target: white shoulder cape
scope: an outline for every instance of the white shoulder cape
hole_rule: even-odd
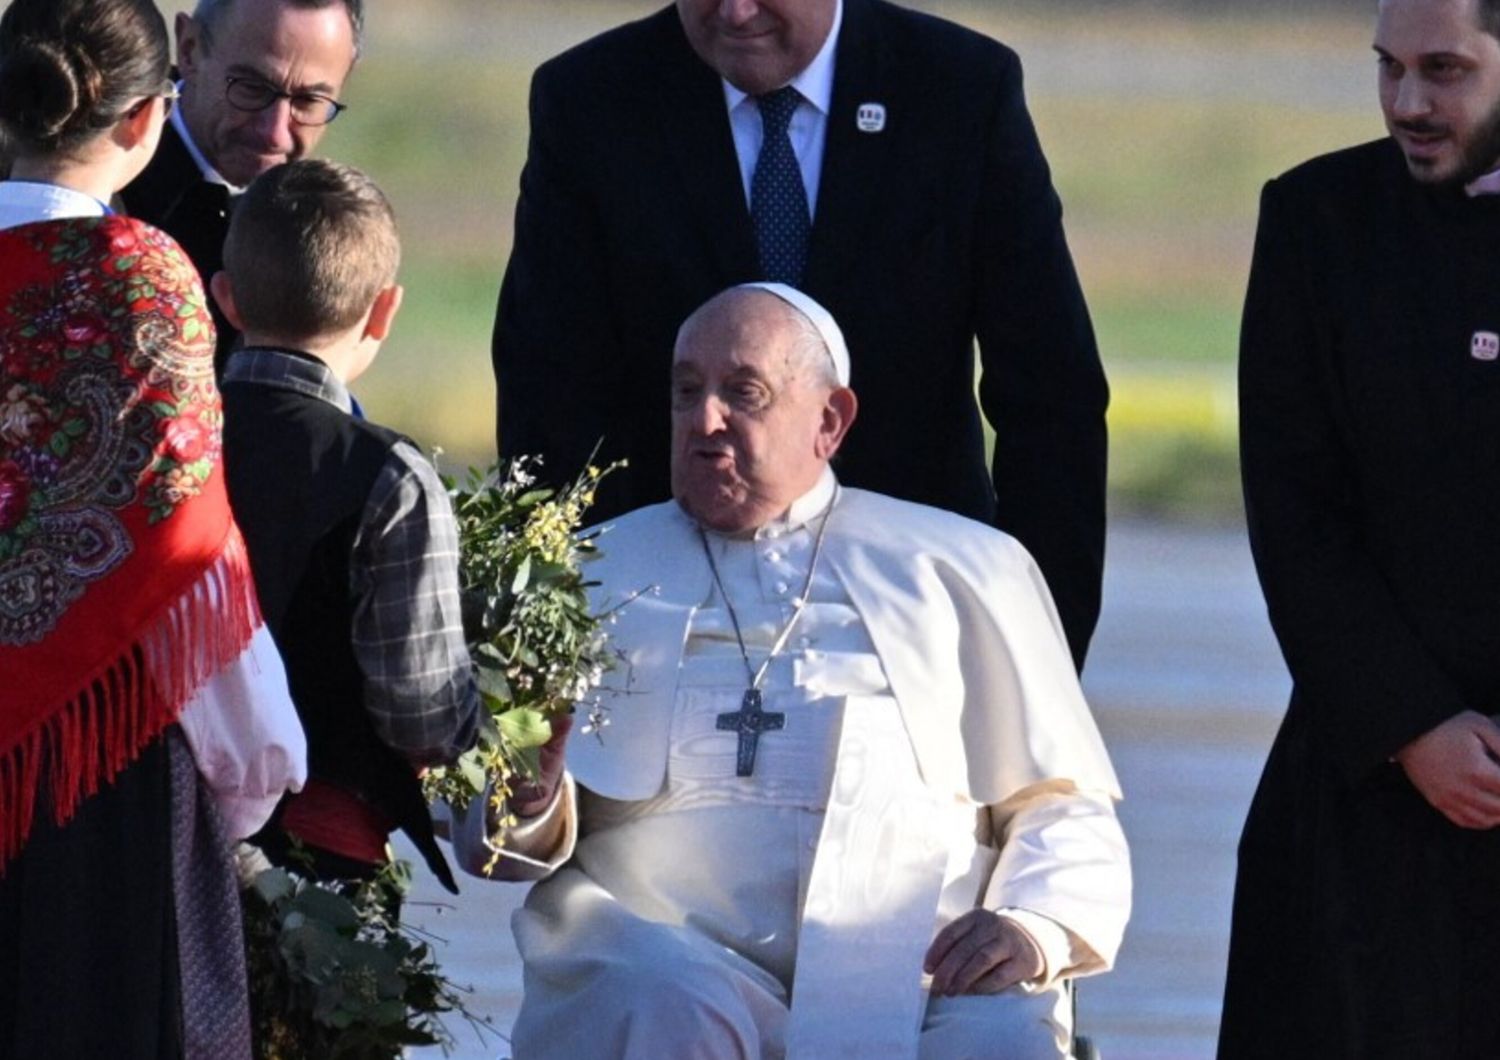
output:
[[[865,622],[904,718],[925,781],[937,794],[996,805],[1036,784],[1058,783],[1120,796],[1118,782],[1083,697],[1049,592],[1032,558],[1016,540],[992,528],[954,514],[860,490],[844,489],[829,525],[824,557]],[[588,566],[595,609],[617,605],[640,590],[648,590],[623,608],[610,628],[611,643],[624,652],[624,662],[606,678],[603,700],[611,721],[599,734],[570,741],[568,767],[581,784],[612,799],[642,799],[656,794],[663,785],[678,670],[693,611],[708,597],[711,578],[693,523],[673,501],[633,511],[605,528],[597,541],[602,555]]]

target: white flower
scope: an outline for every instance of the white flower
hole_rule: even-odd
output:
[[[596,702],[587,713],[587,721],[580,730],[584,735],[593,734],[603,743],[602,730],[610,725],[610,720],[607,710],[601,703]]]

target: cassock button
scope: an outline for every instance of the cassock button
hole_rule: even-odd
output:
[[[779,595],[784,595],[788,592],[790,587],[785,581],[776,583],[775,588],[775,592]]]
[[[771,549],[766,554],[766,558],[768,562],[775,563],[780,562],[782,556],[780,552],[774,549]]]

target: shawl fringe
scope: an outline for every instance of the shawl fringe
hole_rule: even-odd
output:
[[[104,787],[170,725],[206,681],[245,651],[262,621],[245,546],[237,528],[232,527],[219,557],[140,632],[137,638],[82,685],[81,689],[0,757],[0,877],[25,844],[37,812],[37,792],[45,769],[52,821],[60,827],[72,817],[81,803]]]

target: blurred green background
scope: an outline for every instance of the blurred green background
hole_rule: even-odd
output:
[[[934,2],[912,4],[985,32],[1017,48],[1025,64],[1029,101],[1065,205],[1067,229],[1112,385],[1111,497],[1115,512],[1234,521],[1240,512],[1235,449],[1234,366],[1238,316],[1252,246],[1259,188],[1265,180],[1311,155],[1381,135],[1370,42],[1375,3],[1198,3]],[[515,198],[527,143],[527,82],[538,62],[603,29],[658,8],[664,0],[406,0],[370,6],[368,48],[344,95],[351,107],[324,139],[320,152],[366,168],[391,195],[402,224],[406,308],[383,355],[357,388],[371,415],[447,452],[448,467],[491,459],[494,389],[487,353],[496,295],[510,245]]]

